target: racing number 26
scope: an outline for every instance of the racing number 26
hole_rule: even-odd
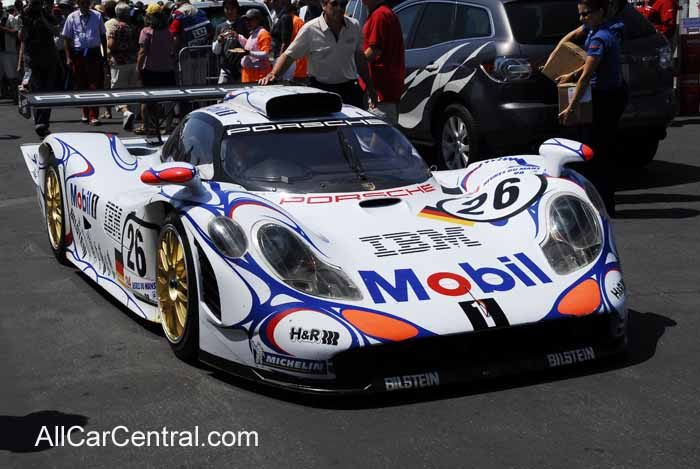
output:
[[[516,202],[519,196],[519,189],[517,185],[521,180],[518,178],[509,178],[499,182],[493,193],[493,209],[500,210],[507,208]],[[483,210],[477,211],[488,200],[488,195],[484,193],[475,198],[466,201],[462,204],[465,208],[457,212],[461,214],[479,215],[484,213]]]
[[[133,257],[135,257],[136,270],[141,278],[146,276],[146,263],[145,254],[143,248],[143,237],[141,232],[138,228],[134,228],[134,224],[129,224],[127,231],[127,237],[129,243],[127,257],[127,267],[133,271],[134,269],[134,262]]]

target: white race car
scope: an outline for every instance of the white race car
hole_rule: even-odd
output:
[[[160,324],[175,354],[185,360],[198,360],[244,377],[306,392],[371,392],[430,387],[524,370],[557,367],[596,359],[626,347],[625,289],[611,224],[594,187],[565,164],[591,158],[591,150],[577,142],[555,139],[543,143],[539,154],[507,157],[475,163],[462,170],[432,172],[401,132],[369,113],[341,103],[338,96],[303,86],[236,87],[222,103],[192,111],[162,146],[153,147],[140,140],[93,133],[52,134],[39,144],[21,146],[45,216],[51,248],[59,261],[72,264],[137,315]],[[29,96],[33,106],[76,105],[91,97],[113,99],[107,91],[91,94]],[[139,90],[133,100],[152,101],[151,90]]]

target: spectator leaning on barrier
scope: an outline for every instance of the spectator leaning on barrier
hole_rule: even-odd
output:
[[[565,124],[572,111],[578,104],[590,84],[592,92],[593,116],[591,129],[590,143],[594,151],[594,157],[584,171],[599,192],[610,215],[615,216],[614,189],[614,146],[619,120],[626,106],[627,100],[627,88],[622,76],[621,65],[620,37],[623,26],[617,17],[607,18],[609,3],[605,0],[579,0],[578,5],[579,16],[583,24],[583,31],[586,35],[585,46],[587,57],[582,69],[557,78],[558,82],[576,82],[575,90],[568,107],[560,113],[559,117]],[[562,41],[569,41],[581,34],[579,28],[565,35]]]
[[[137,64],[143,86],[147,88],[153,87],[176,86],[175,67],[175,45],[171,34],[168,29],[168,18],[163,14],[162,9],[158,4],[150,4],[146,10],[146,25],[141,31],[139,39],[140,48],[138,53]],[[154,119],[148,117],[153,115],[154,105],[142,106],[144,126],[134,131],[137,133],[156,132]]]
[[[363,28],[364,42],[364,54],[368,62],[369,72],[376,89],[378,102],[376,107],[393,125],[398,123],[398,108],[403,88],[405,72],[403,36],[398,18],[383,0],[362,0],[369,12],[369,16]]]
[[[31,0],[22,16],[22,28],[20,32],[20,38],[22,42],[24,67],[25,72],[22,84],[32,92],[53,91],[60,89],[61,77],[61,70],[59,62],[59,56],[54,41],[54,36],[58,27],[57,21],[42,7],[41,0]],[[51,111],[47,109],[34,110],[34,117],[35,131],[42,138],[49,133],[49,127]]]
[[[240,9],[238,0],[224,0],[223,5],[224,14],[227,19],[217,26],[215,33],[216,40],[212,43],[212,51],[216,56],[221,56],[220,65],[220,71],[218,83],[223,84],[240,81],[241,71],[241,54],[232,51],[239,47],[238,34],[248,37],[249,32],[245,23],[245,19],[239,15]]]
[[[136,65],[136,59],[138,44],[137,32],[133,26],[129,24],[130,14],[130,8],[127,3],[121,2],[115,6],[116,24],[109,28],[107,40],[107,46],[110,54],[111,88],[128,88],[139,87],[139,77]],[[123,129],[131,130],[137,109],[133,106],[118,106],[117,110],[123,112]]]
[[[364,98],[362,90],[357,82],[358,71],[366,85],[371,106],[375,106],[377,101],[373,83],[368,71],[367,63],[362,46],[361,30],[357,21],[344,15],[346,4],[345,0],[323,0],[323,15],[306,23],[286,51],[279,57],[272,71],[258,83],[264,85],[274,82],[279,75],[281,77],[294,60],[308,56],[309,85],[325,90],[338,93],[344,102],[359,107],[364,107]]]
[[[241,60],[241,83],[247,83],[256,82],[260,79],[268,74],[272,68],[270,59],[272,52],[272,39],[270,34],[262,25],[263,16],[258,9],[250,8],[244,16],[250,33],[248,37],[238,34],[238,41],[243,48],[242,52],[244,56]]]
[[[67,64],[72,67],[74,82],[76,90],[94,90],[102,88],[104,81],[102,50],[107,50],[106,43],[106,31],[99,13],[90,9],[90,0],[78,0],[79,9],[68,16],[65,23],[62,34],[65,39],[64,44]],[[83,108],[82,122],[89,121],[90,125],[99,125],[98,110],[95,106],[88,108]]]

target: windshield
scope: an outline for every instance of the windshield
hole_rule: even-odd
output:
[[[560,0],[554,1],[511,2],[505,5],[507,14],[514,37],[521,44],[557,44],[564,35],[580,26],[576,0]]]
[[[399,131],[388,125],[312,128],[278,130],[261,133],[235,133],[224,138],[221,148],[223,172],[227,181],[242,185],[250,190],[270,191],[275,190],[296,193],[309,192],[313,193],[379,190],[425,182],[430,176],[429,169],[415,149]]]

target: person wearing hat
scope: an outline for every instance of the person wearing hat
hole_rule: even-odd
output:
[[[233,52],[239,45],[237,37],[240,34],[247,36],[249,32],[245,23],[245,19],[239,15],[240,11],[238,0],[223,0],[223,9],[226,20],[218,25],[215,32],[215,39],[212,45],[212,50],[213,54],[221,57],[220,62],[220,71],[218,83],[221,84],[236,82],[240,81],[241,69],[241,55]]]
[[[272,69],[270,58],[272,51],[272,39],[270,34],[262,25],[263,17],[260,11],[254,8],[250,8],[244,16],[250,34],[248,38],[238,33],[238,40],[243,49],[235,51],[243,54],[241,61],[241,83],[247,83],[256,82],[270,73]]]

